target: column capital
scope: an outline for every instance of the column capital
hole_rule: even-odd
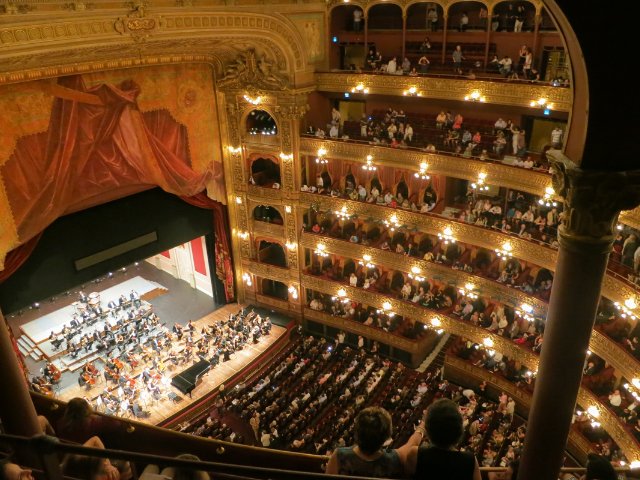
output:
[[[564,222],[559,228],[560,240],[567,248],[594,251],[603,253],[609,251],[615,236],[617,222],[620,211],[633,209],[640,204],[640,170],[628,171],[593,171],[581,169],[561,152],[553,150],[546,153],[552,165],[552,179],[554,190],[564,201]]]

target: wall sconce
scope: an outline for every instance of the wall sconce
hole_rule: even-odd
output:
[[[361,261],[359,261],[359,265],[363,266],[366,268],[373,268],[376,266],[375,265],[371,263],[372,258],[371,255],[367,254],[364,254],[363,256],[363,260]]]
[[[237,236],[243,240],[247,240],[249,237],[249,233],[247,232],[239,231],[237,234]]]
[[[456,242],[456,240],[453,236],[453,233],[451,228],[446,226],[442,233],[438,233],[438,238],[443,241],[445,245]]]
[[[602,425],[597,421],[600,416],[600,410],[594,405],[592,405],[587,408],[586,413],[579,410],[576,411],[576,416],[580,417],[584,414],[591,419],[591,425],[594,429]]]
[[[292,207],[290,205],[286,205],[285,208],[285,212],[290,214],[291,212],[292,214]]]
[[[466,101],[470,101],[483,103],[486,102],[486,98],[482,95],[480,91],[476,90],[475,90],[470,93],[466,95],[465,94],[464,100]]]
[[[640,468],[640,460],[633,460],[629,465],[629,467],[631,470],[638,469]]]
[[[495,249],[495,251],[498,257],[503,258],[508,258],[512,257],[512,250],[513,248],[510,242],[505,242],[501,248],[497,249]]]
[[[557,206],[557,202],[553,201],[552,198],[555,193],[553,187],[546,187],[544,197],[538,200],[538,204],[548,207],[555,207]]]
[[[535,321],[534,320],[534,318],[532,314],[533,312],[533,307],[527,303],[523,303],[522,305],[521,303],[520,309],[516,309],[516,315],[517,315],[529,322]]]
[[[246,273],[243,273],[242,278],[245,284],[250,287],[252,286],[252,282],[250,274]]]
[[[459,289],[459,293],[464,297],[471,299],[469,300],[474,300],[478,298],[478,296],[474,291],[475,286],[471,283],[466,283],[464,286]]]
[[[638,390],[640,390],[640,379],[636,378],[635,378],[631,380],[631,384],[627,383],[626,382],[623,386],[636,400],[640,400],[640,394],[638,394]]]
[[[227,148],[230,153],[235,155],[241,153],[242,149],[243,148],[239,147],[228,146]]]
[[[537,100],[532,100],[530,103],[530,107],[537,108],[541,108],[547,110],[552,110],[554,106],[554,104],[552,103],[548,103],[548,99],[542,97]]]
[[[482,172],[478,174],[478,180],[475,182],[471,184],[472,189],[480,191],[485,191],[489,190],[489,188],[485,183],[485,179],[486,181],[487,174],[483,172]]]
[[[296,300],[298,299],[298,291],[296,287],[292,285],[290,285],[288,289],[288,291],[293,299]]]
[[[326,250],[326,246],[324,244],[318,243],[314,252],[317,255],[321,257],[327,257],[329,254],[324,250]]]
[[[350,301],[346,296],[347,294],[345,289],[344,288],[340,288],[337,293],[337,295],[332,297],[333,302],[334,301],[338,301],[344,304],[348,303]]]
[[[427,180],[431,177],[426,173],[428,168],[428,164],[426,162],[422,162],[419,166],[419,172],[414,173],[414,176],[423,180]]]
[[[260,96],[254,97],[252,97],[246,94],[243,96],[244,100],[253,105],[256,106],[260,104],[262,100]]]
[[[369,92],[369,88],[365,87],[362,83],[360,83],[351,89],[351,93],[355,93],[368,94]]]
[[[317,164],[321,164],[323,165],[328,163],[328,160],[324,158],[327,152],[325,148],[319,148],[317,152],[318,157],[315,160]]]
[[[338,218],[342,220],[345,220],[350,218],[351,216],[352,215],[348,214],[346,206],[343,206],[340,210],[336,210],[335,213]]]
[[[295,250],[297,244],[293,242],[287,241],[285,244],[286,248],[291,251]]]
[[[411,267],[411,273],[408,274],[409,278],[410,278],[419,282],[423,282],[425,279],[424,277],[420,275],[421,271],[419,267],[415,266]]]
[[[614,305],[616,309],[622,312],[620,315],[623,319],[629,317],[633,320],[637,318],[633,311],[637,306],[637,301],[633,298],[627,298],[624,302],[624,304],[621,304],[615,301]]]
[[[389,220],[385,220],[384,223],[385,226],[390,229],[391,232],[396,231],[394,230],[400,226],[400,225],[396,214],[393,214],[390,218]]]
[[[403,95],[406,96],[414,96],[421,97],[422,95],[422,93],[417,90],[417,88],[412,86],[407,90],[403,91]]]
[[[242,204],[242,197],[238,196],[235,197],[236,204]]]
[[[293,154],[294,153],[286,154],[282,152],[279,155],[282,160],[285,161],[293,160],[294,157]]]
[[[489,337],[485,337],[483,340],[483,344],[489,356],[493,356],[495,354],[495,350],[493,350],[494,345],[494,341]]]
[[[371,155],[367,155],[366,160],[366,164],[362,166],[362,169],[368,171],[376,171],[377,167],[373,165],[373,156]]]

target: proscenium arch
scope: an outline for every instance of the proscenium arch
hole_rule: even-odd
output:
[[[245,42],[247,46],[269,51],[282,64],[280,70],[289,73],[291,80],[295,78],[294,72],[307,71],[309,67],[305,57],[305,43],[295,26],[281,14],[266,15],[255,13],[231,13],[227,11],[172,14],[162,14],[163,21],[173,21],[174,28],[161,28],[147,36],[144,50],[140,51],[140,45],[128,34],[121,35],[115,30],[106,35],[100,30],[93,41],[91,32],[84,36],[86,48],[77,48],[78,36],[68,35],[41,42],[21,38],[17,33],[24,30],[24,24],[3,25],[3,34],[14,39],[4,44],[6,49],[0,57],[9,70],[0,73],[0,83],[14,83],[73,74],[118,69],[130,66],[154,65],[200,61],[210,63],[220,72],[222,65],[236,57],[240,52],[238,45],[239,41]],[[55,29],[57,25],[78,23],[78,30],[88,22],[80,17],[75,22],[63,19],[56,23],[49,21],[30,25],[28,29],[37,31]],[[99,13],[92,15],[92,23],[113,23],[119,19],[112,13]],[[175,21],[178,17],[183,22],[188,18],[191,28],[175,28]],[[192,28],[197,23],[206,24],[207,28]],[[149,17],[155,16],[156,12],[151,10]],[[176,43],[175,38],[180,38],[180,43]]]

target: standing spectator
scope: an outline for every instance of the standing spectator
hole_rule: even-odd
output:
[[[468,27],[469,19],[467,12],[465,12],[467,11],[463,12],[461,17],[460,20],[459,30],[460,32],[464,32],[466,31]]]
[[[523,74],[524,78],[529,80],[532,79],[532,69],[533,55],[531,50],[527,48],[527,51],[525,57],[523,68]]]
[[[402,70],[405,75],[411,71],[411,63],[407,57],[405,57],[402,63]]]
[[[428,26],[431,31],[437,31],[438,25],[438,14],[436,8],[432,8],[427,12],[427,16]]]
[[[367,137],[368,119],[368,118],[366,113],[362,113],[362,115],[360,121],[360,133],[361,137],[365,138]]]
[[[339,124],[341,123],[341,113],[336,108],[332,108],[332,113],[331,111],[332,117],[332,122]]]
[[[405,128],[404,138],[405,142],[409,143],[412,142],[413,134],[413,129],[410,124],[407,124]]]
[[[528,51],[528,47],[526,45],[522,45],[519,51],[519,56],[517,68],[517,73],[519,74],[523,74],[523,68],[525,63],[526,57]]]
[[[502,60],[499,61],[500,67],[499,71],[503,76],[507,77],[511,74],[512,68],[512,63],[513,63],[510,57],[508,56],[504,56]]]
[[[427,74],[428,72],[430,62],[426,56],[422,55],[418,61],[418,64],[420,69],[420,73],[423,74]]]
[[[353,28],[354,32],[360,32],[362,27],[362,21],[363,13],[361,9],[360,8],[356,8],[353,13]]]
[[[462,50],[460,45],[456,45],[455,49],[452,54],[453,63],[454,65],[454,72],[460,74],[462,74],[462,60],[465,60],[465,57],[463,55]]]
[[[397,62],[396,57],[393,57],[388,63],[387,65],[386,72],[390,74],[396,74],[397,68]]]
[[[554,148],[558,148],[562,145],[562,141],[563,131],[559,126],[557,126],[552,130],[551,135],[551,143]]]

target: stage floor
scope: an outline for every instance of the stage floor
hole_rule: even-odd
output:
[[[206,374],[192,393],[192,398],[185,396],[172,386],[168,385],[160,400],[147,403],[144,407],[152,414],[147,418],[139,418],[135,420],[155,425],[187,407],[218,387],[244,368],[263,353],[277,340],[286,333],[286,329],[273,323],[270,336],[262,336],[257,344],[249,344],[242,350],[232,354],[230,360],[217,365]],[[56,397],[61,400],[67,401],[75,397],[85,397],[92,401],[105,389],[105,381],[102,377],[101,381],[88,390],[75,384],[60,390]],[[236,314],[241,307],[237,304],[229,304],[194,322],[198,331],[205,325],[227,318],[231,313]],[[170,377],[186,369],[189,365],[174,367],[168,365],[168,372],[166,376]],[[168,392],[174,392],[181,400],[175,402],[169,399]],[[134,376],[142,372],[142,365],[130,373]],[[114,386],[110,384],[110,390],[114,390]]]

